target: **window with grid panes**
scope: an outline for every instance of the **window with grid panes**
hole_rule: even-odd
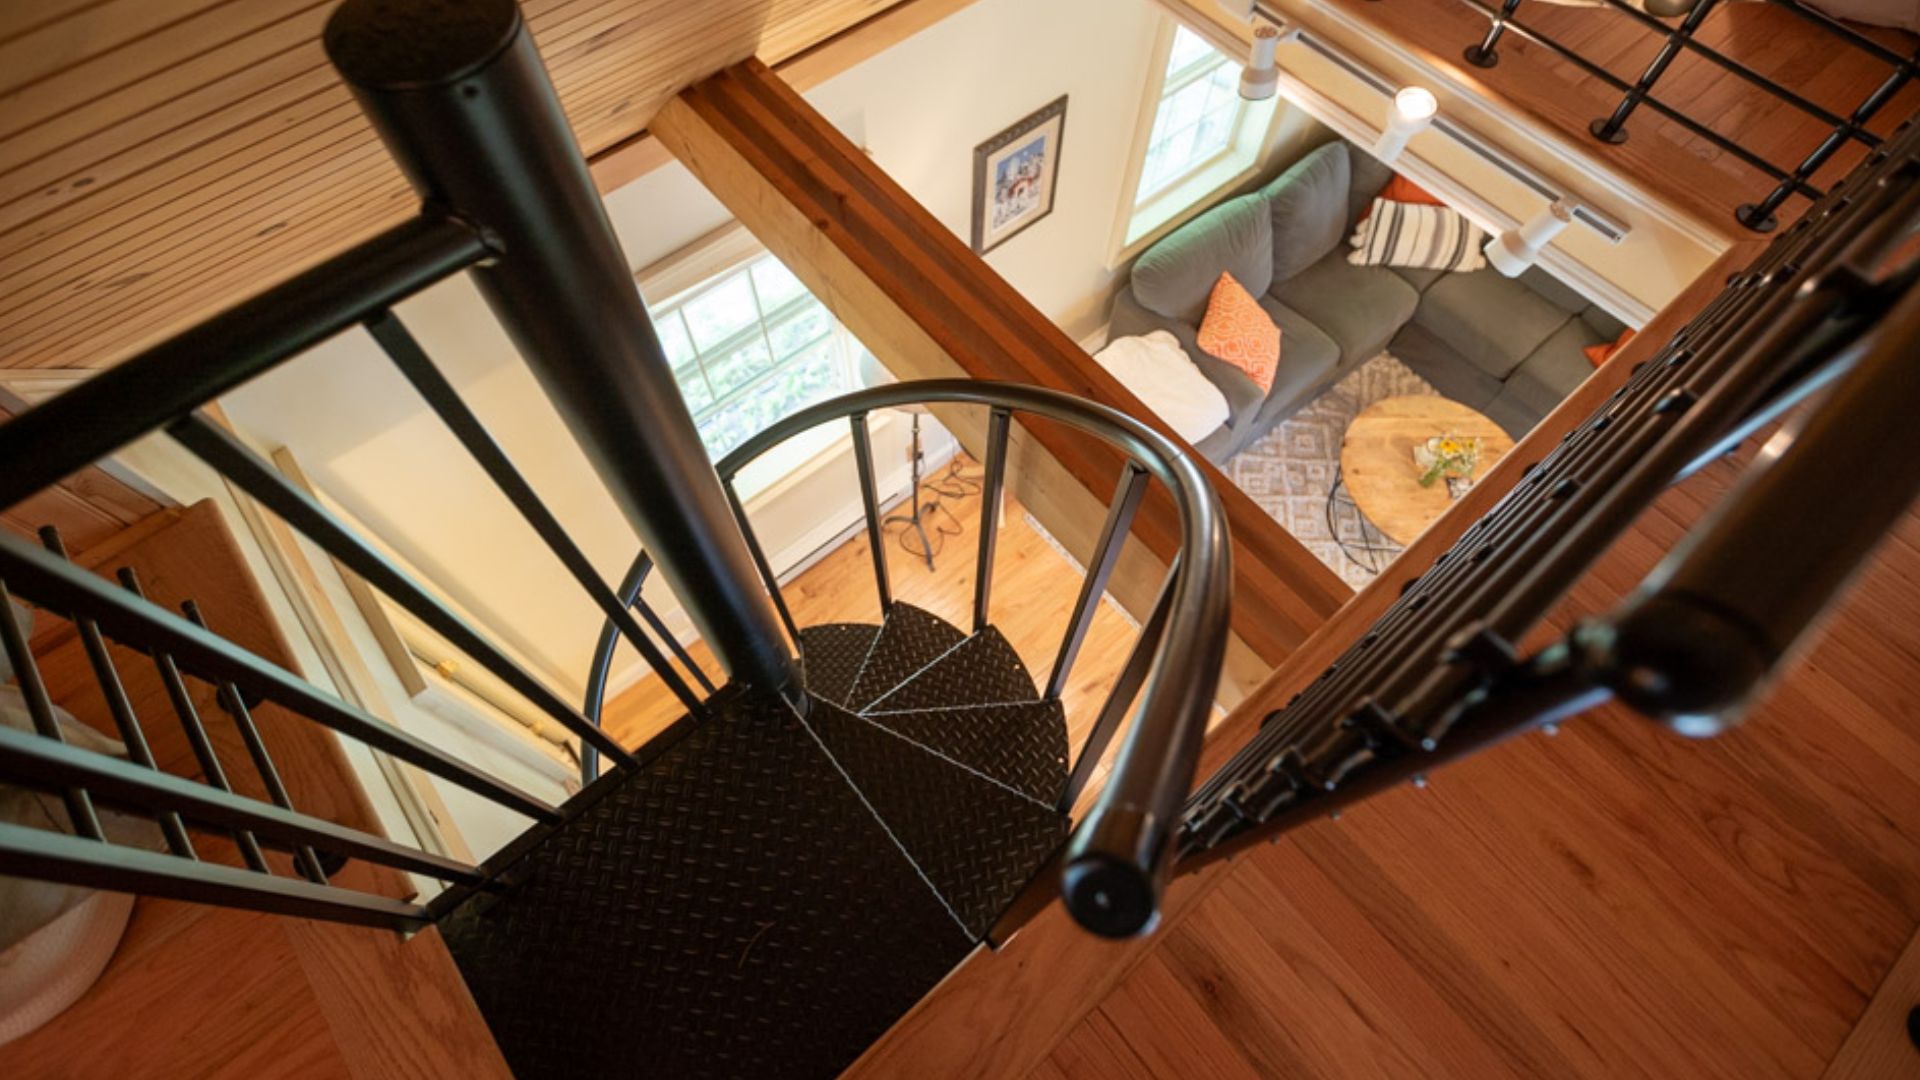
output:
[[[805,406],[852,389],[850,365],[837,321],[778,260],[768,253],[732,268],[652,310],[657,331],[711,457],[719,458],[777,420]]]
[[[1231,149],[1246,111],[1246,104],[1238,95],[1239,65],[1182,25],[1173,36],[1140,180],[1135,193],[1135,206],[1142,205],[1210,164]]]

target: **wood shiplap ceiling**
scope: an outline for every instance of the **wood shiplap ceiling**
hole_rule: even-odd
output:
[[[327,62],[318,36],[335,0],[7,0],[0,4],[0,367],[105,367],[406,217],[416,206],[409,189]],[[777,63],[892,6],[897,0],[524,0],[524,10],[584,151],[591,156],[639,133],[662,101],[679,88],[752,54]]]

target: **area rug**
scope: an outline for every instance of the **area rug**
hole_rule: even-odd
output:
[[[1325,564],[1356,590],[1372,579],[1377,571],[1347,555],[1340,544],[1383,543],[1378,535],[1362,536],[1359,515],[1349,507],[1334,517],[1337,534],[1328,527],[1327,501],[1337,470],[1342,435],[1353,419],[1368,405],[1391,396],[1437,393],[1433,387],[1391,356],[1384,353],[1362,365],[1230,460],[1226,471],[1231,480]],[[1391,554],[1378,556],[1377,566],[1384,567]]]

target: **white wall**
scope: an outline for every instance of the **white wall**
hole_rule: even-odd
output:
[[[1104,322],[1105,299],[1114,274],[1103,265],[1115,221],[1161,11],[1147,0],[980,0],[920,34],[833,78],[807,94],[808,100],[844,129],[850,116],[862,118],[866,145],[880,165],[958,236],[970,237],[973,147],[1062,94],[1069,96],[1053,213],[991,252],[985,259],[1045,314],[1078,336]]]

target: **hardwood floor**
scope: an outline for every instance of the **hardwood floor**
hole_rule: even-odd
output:
[[[1399,791],[1247,856],[1031,1074],[1037,1080],[1130,1077],[1820,1077],[1863,1021],[1897,1026],[1912,1003],[1867,1004],[1883,981],[1913,986],[1914,972],[1889,976],[1920,922],[1920,644],[1920,515],[1890,539],[1818,644],[1743,728],[1716,740],[1687,741],[1612,707],[1568,725],[1558,737],[1531,736],[1436,775],[1430,789]],[[1733,469],[1723,464],[1670,493],[1570,596],[1556,622],[1601,609],[1633,584],[1725,487]],[[1878,1052],[1848,1051],[1845,1076],[1920,1075],[1920,1057],[1900,1048],[1898,1031],[1863,1032]]]
[[[1037,683],[1048,677],[1081,580],[1080,570],[1029,522],[1018,501],[1008,496],[995,553],[991,618],[1019,653]],[[964,628],[970,627],[981,499],[976,492],[960,498],[942,498],[934,518],[953,534],[936,537],[935,568],[931,569],[900,546],[901,525],[887,527],[887,555],[894,596]],[[879,622],[869,544],[862,530],[787,583],[783,592],[797,622],[802,627],[833,622]],[[1109,599],[1100,603],[1063,695],[1071,746],[1079,748],[1137,634],[1136,625]],[[685,710],[651,677],[606,704],[604,724],[624,745],[639,746]],[[719,682],[719,671],[704,643],[695,641],[689,652]],[[962,476],[977,479],[980,470],[971,460],[961,459]]]

